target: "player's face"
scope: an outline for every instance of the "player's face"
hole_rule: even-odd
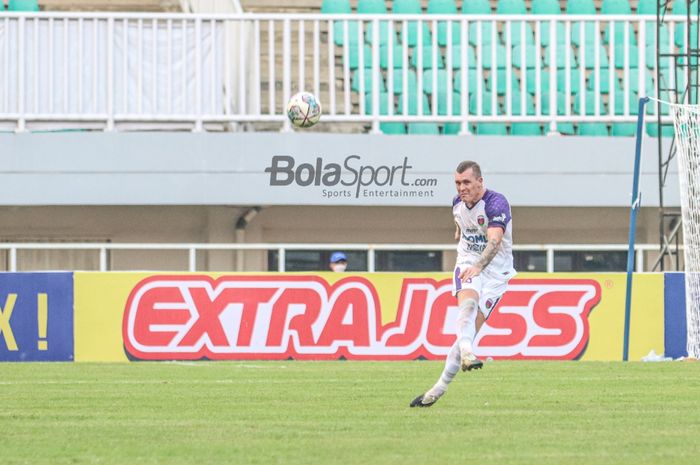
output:
[[[462,173],[455,173],[455,180],[456,188],[461,200],[471,206],[480,200],[483,195],[483,178],[475,176],[473,169],[469,168]]]

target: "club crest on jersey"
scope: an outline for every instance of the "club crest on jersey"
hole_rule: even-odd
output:
[[[480,214],[477,218],[477,223],[478,221],[479,226],[483,226],[485,223],[485,217],[481,215]]]

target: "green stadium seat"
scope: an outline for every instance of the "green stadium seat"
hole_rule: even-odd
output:
[[[427,122],[408,122],[408,134],[415,135],[439,135],[440,133],[439,127],[437,123]]]
[[[446,135],[457,135],[461,133],[462,129],[462,123],[446,123],[444,126],[443,130],[443,134]]]
[[[352,8],[349,0],[323,0],[321,6],[321,13],[326,14],[347,14],[352,13]],[[341,21],[337,21],[333,23],[333,37],[335,45],[343,45],[344,39],[345,22]],[[348,38],[348,42],[353,43],[357,43],[358,28],[359,26],[356,21],[347,22]]]
[[[629,123],[613,123],[611,127],[611,136],[633,137],[636,133],[636,123],[631,122]],[[616,92],[614,106],[616,115],[625,115],[624,108],[625,97],[624,92]],[[636,92],[630,92],[628,98],[629,114],[634,115],[638,115],[638,98]]]
[[[573,68],[569,70],[569,87],[571,94],[576,94],[580,91],[581,83],[581,76],[582,72],[580,68]],[[536,86],[536,70],[527,70],[526,77],[526,88],[529,93],[536,94],[540,92],[540,91]],[[556,71],[557,79],[557,91],[565,91],[566,87],[566,69],[560,69]],[[542,70],[540,73],[541,85],[541,92],[549,92],[550,75],[548,70]]]
[[[512,14],[516,15],[523,14],[527,14],[526,6],[524,0],[498,0],[496,8],[496,14]]]
[[[507,29],[509,26],[510,32],[510,42],[511,46],[520,44],[523,40],[526,44],[534,44],[534,33],[531,25],[526,22],[515,21],[505,25],[502,34],[502,42],[507,45]],[[497,14],[505,14],[510,15],[514,14],[523,15],[527,14],[527,10],[525,5],[524,0],[498,0],[496,11]]]
[[[653,75],[652,71],[648,69],[643,69],[645,81],[645,90],[644,94],[648,96],[656,95],[655,87],[653,81]],[[633,92],[638,93],[640,89],[639,82],[639,69],[630,69],[629,76],[629,81],[628,85]],[[621,83],[623,90],[625,86],[624,81]]]
[[[606,137],[610,135],[607,124],[598,122],[594,122],[590,123],[578,123],[578,129],[577,134],[581,136],[587,136]]]
[[[477,123],[475,126],[475,133],[478,135],[507,135],[507,125],[504,123]],[[484,92],[481,94],[482,102],[482,110],[481,115],[489,116],[503,114],[497,101],[495,109],[492,104],[492,94],[489,92]],[[472,94],[469,101],[470,114],[474,115],[478,115],[477,106],[477,94]]]
[[[454,0],[428,0],[426,11],[429,14],[457,14],[457,7]],[[448,42],[448,38],[449,22],[441,21],[437,23],[438,44],[441,46],[445,46]],[[454,45],[460,43],[461,38],[461,25],[456,21],[452,23],[451,41]]]
[[[486,81],[488,90],[491,91],[494,89],[494,80],[495,82],[496,93],[501,96],[506,94],[508,87],[507,79],[509,74],[511,79],[511,88],[520,88],[520,79],[514,74],[505,69],[497,69],[495,75],[492,71]]]
[[[566,66],[566,56],[567,50],[565,45],[559,42],[556,46],[555,55],[556,65],[557,69],[564,69]],[[572,46],[569,49],[569,68],[574,68],[578,67],[577,56]],[[543,50],[544,62],[545,67],[552,67],[551,58],[551,49],[548,47]]]
[[[395,68],[403,68],[403,50],[401,44],[396,44],[391,47],[392,67]],[[389,45],[384,44],[380,46],[380,65],[382,69],[389,69]]]
[[[422,75],[423,81],[423,88],[424,92],[428,94],[432,94],[434,90],[433,81],[433,71],[436,71],[437,77],[437,89],[440,90],[440,89],[447,90],[447,70],[443,69],[437,69],[435,70],[425,70]]]
[[[588,79],[587,90],[593,92],[595,89],[596,80],[599,80],[599,86],[601,94],[607,94],[611,92],[611,87],[610,78],[612,73],[612,78],[613,92],[621,90],[621,85],[618,77],[615,71],[608,68],[600,68],[600,72],[597,76],[593,69],[589,75]]]
[[[593,69],[595,66],[595,50],[597,45],[599,52],[599,66],[602,68],[607,68],[609,64],[607,49],[598,43],[596,44],[590,44],[586,46],[583,56],[581,49],[578,50],[577,55],[577,59],[579,64],[585,63],[585,69]]]
[[[532,0],[531,5],[531,12],[535,15],[557,15],[561,14],[561,8],[558,0]],[[550,22],[542,22],[540,28],[540,44],[544,46],[548,46],[550,42]],[[565,27],[563,23],[556,23],[557,33],[557,43],[564,43]]]
[[[380,129],[384,134],[393,135],[403,135],[407,133],[406,127],[406,123],[394,122],[386,122],[384,123],[380,123]]]
[[[678,47],[683,47],[686,41],[686,32],[684,24],[677,24],[675,30],[675,42]],[[687,14],[687,8],[686,1],[682,0],[673,1],[672,14],[686,16]],[[692,22],[690,31],[691,33],[691,44],[697,44],[697,35],[698,31],[697,22]],[[695,0],[692,0],[691,7],[691,18],[695,19],[697,4],[695,4]]]
[[[480,43],[483,45],[488,45],[495,41],[498,42],[498,36],[496,23],[493,21],[484,21],[480,22],[470,22],[468,28],[468,40],[470,44],[476,47]],[[479,29],[481,32],[481,38],[479,41]],[[494,36],[493,31],[497,31]]]
[[[394,0],[393,3],[392,12],[396,14],[423,14],[421,0]],[[404,37],[403,23],[400,27],[401,41],[406,43],[411,47],[415,47],[418,42],[418,22],[411,21],[406,24],[406,37]],[[432,36],[428,22],[422,22],[421,30],[422,28],[423,42],[430,45]]]
[[[596,116],[595,105],[595,94],[592,92],[586,92],[573,98],[573,113],[579,115]],[[606,106],[602,97],[602,95],[598,101],[599,105],[599,115],[603,115],[607,114]],[[582,96],[585,101],[585,113],[583,110]]]
[[[456,45],[452,47],[452,69],[462,69],[463,65],[468,65],[469,68],[476,68],[476,55],[473,47],[467,44],[466,52],[462,53],[461,45]],[[466,63],[462,64],[465,59]]]
[[[401,122],[382,122],[379,126],[383,134],[406,134],[406,124]],[[380,106],[379,115],[389,115],[389,108],[394,106],[393,96],[382,91],[379,96],[379,102]],[[369,115],[373,115],[372,94],[365,94],[365,114]],[[395,109],[392,114],[396,114]]]
[[[405,114],[413,116],[419,114],[418,109],[418,99],[422,96],[422,115],[431,115],[430,104],[427,95],[423,94],[418,95],[416,92],[412,94],[406,94],[408,106]],[[398,98],[397,114],[404,115],[404,94]]]
[[[393,79],[393,90],[395,94],[401,94],[405,91],[411,94],[415,94],[417,87],[417,76],[416,71],[412,69],[407,69],[407,79],[405,87],[404,84],[403,70],[394,70]]]
[[[477,71],[473,69],[469,69],[467,75],[467,81],[468,93],[478,92],[478,80]],[[458,92],[462,93],[464,90],[462,86],[462,75],[465,70],[458,70],[454,76],[454,89]],[[487,86],[485,81],[482,81],[482,85],[481,89],[482,91],[486,90]]]
[[[628,15],[632,13],[630,4],[628,0],[602,0],[601,9],[601,14],[607,15],[616,14]]]
[[[654,137],[658,137],[658,123],[646,123],[646,130],[648,136]],[[675,133],[673,125],[662,125],[661,129],[662,137],[673,138]]]
[[[658,0],[638,0],[637,5],[636,14],[644,14],[655,15],[656,13],[657,4]]]
[[[357,7],[357,14],[387,14],[387,9],[384,0],[358,0]],[[379,38],[380,44],[385,44],[390,40],[389,38],[388,23],[383,21],[379,23]],[[365,22],[364,26],[365,34],[365,41],[369,43],[373,43],[373,26],[372,22]],[[394,36],[394,41],[396,41]]]
[[[568,0],[566,7],[566,13],[572,15],[593,15],[597,14],[596,8],[593,0]],[[599,38],[595,37],[595,25],[591,22],[585,22],[583,27],[584,31],[584,39],[587,44],[597,43]],[[572,24],[571,29],[571,42],[577,46],[581,45],[580,33],[582,23],[577,22]]]
[[[352,8],[349,0],[322,0],[321,9],[321,14],[345,14],[352,13]]]
[[[40,11],[39,4],[37,0],[8,0],[8,11],[27,12],[35,12]]]
[[[566,13],[572,15],[593,15],[597,14],[595,5],[594,0],[568,0],[566,3]]]
[[[481,15],[485,14],[489,14],[493,13],[490,0],[468,0],[463,2],[461,12],[464,14]]]
[[[589,123],[579,123],[578,125],[577,134],[583,136],[609,136],[607,124],[598,122],[593,122]],[[586,92],[584,96],[585,98],[585,113],[582,109],[580,95],[575,98],[573,104],[574,114],[593,116],[596,114],[595,109],[595,95],[591,92]],[[599,100],[599,115],[607,115],[607,110],[606,106],[601,96]]]
[[[516,116],[531,115],[535,115],[535,104],[533,96],[528,93],[522,94],[519,90],[515,89],[511,96],[511,113]],[[511,123],[511,135],[518,135],[529,136],[536,135],[542,135],[542,126],[540,123],[530,122],[524,123]],[[523,108],[522,96],[525,95],[525,107]],[[507,112],[507,107],[505,104],[504,108]]]
[[[482,65],[483,69],[491,69],[493,62],[493,55],[495,54],[496,61],[495,66],[501,69],[506,67],[506,47],[499,42],[492,44],[484,44],[481,49]]]
[[[384,0],[357,0],[357,13],[362,14],[383,14],[387,13],[386,5]]]
[[[655,36],[652,35],[650,40],[647,42],[649,45],[645,47],[645,57],[646,67],[653,69],[656,67],[656,51],[657,49],[655,40]],[[660,64],[659,62],[661,68],[669,68],[673,64],[671,57],[665,56],[667,57],[660,57]],[[671,53],[671,48],[670,43],[667,42],[666,44],[662,43],[660,50],[661,53]]]
[[[359,47],[357,43],[348,43],[348,65],[351,70],[359,69],[360,65]],[[371,68],[372,64],[372,54],[371,47],[366,44],[362,44],[363,52],[363,68]]]
[[[559,0],[531,0],[531,13],[541,15],[557,15],[561,13],[560,3]]]
[[[373,91],[372,70],[368,69],[361,70],[357,69],[353,73],[351,84],[351,89],[355,92],[360,92],[361,84],[364,80],[364,93],[370,93]],[[386,86],[383,78],[380,72],[378,82],[380,92],[386,92]]]
[[[433,55],[434,51],[433,47],[429,45],[422,47],[422,69],[433,69],[433,58],[435,58],[436,64],[438,69],[441,69],[445,67],[444,62],[442,55],[439,50]],[[413,51],[410,63],[413,67],[417,68],[419,67],[418,58],[418,52],[419,48],[417,46]]]
[[[629,62],[628,66],[631,68],[637,68],[639,65],[639,50],[637,45],[635,44],[616,43],[615,48],[615,55],[614,60],[615,68],[619,69],[623,69],[625,66],[625,55],[624,57],[625,50],[628,50],[628,58]]]
[[[511,56],[513,67],[521,69],[525,63],[525,68],[530,69],[538,67],[542,68],[542,61],[540,57],[537,53],[537,50],[534,44],[519,44],[513,47]],[[523,51],[524,52],[524,64],[523,62]]]
[[[448,103],[447,94],[446,90],[438,93],[437,107],[437,114],[441,116],[448,115]],[[452,108],[451,115],[461,115],[461,94],[457,92],[452,92]]]
[[[488,44],[492,42],[492,33],[495,29],[494,22],[484,22],[482,23],[470,23],[468,27],[468,40],[471,45],[475,45],[479,43],[478,38],[478,30],[481,29],[481,44]],[[466,1],[463,1],[461,12],[466,15],[487,15],[492,14],[492,8],[489,0],[470,0]]]
[[[562,116],[566,115],[566,95],[562,92],[557,92],[557,115]],[[557,130],[560,134],[569,135],[575,134],[575,128],[572,122],[561,122],[557,124]],[[544,93],[542,96],[542,115],[550,115],[549,100],[549,93]],[[545,132],[549,132],[549,124],[545,124]]]

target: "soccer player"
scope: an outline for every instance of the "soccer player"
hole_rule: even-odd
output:
[[[473,354],[473,343],[477,333],[506,290],[508,281],[517,273],[513,267],[511,209],[504,195],[485,188],[480,166],[475,161],[463,161],[457,167],[454,177],[458,195],[453,200],[453,216],[458,229],[459,240],[457,248],[458,254],[453,276],[453,294],[457,296],[459,311],[457,321],[457,340],[448,353],[444,370],[433,387],[410,402],[410,407],[429,407],[440,399],[459,370],[466,371],[482,368],[483,362]]]

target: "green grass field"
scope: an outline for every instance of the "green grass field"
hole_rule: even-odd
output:
[[[106,364],[0,363],[0,464],[120,463],[125,464],[287,463],[298,464],[601,464],[697,464],[700,460],[700,363],[490,362],[481,371],[458,375],[445,397],[430,409],[409,409],[409,401],[432,384],[443,366],[437,362],[227,362]]]

